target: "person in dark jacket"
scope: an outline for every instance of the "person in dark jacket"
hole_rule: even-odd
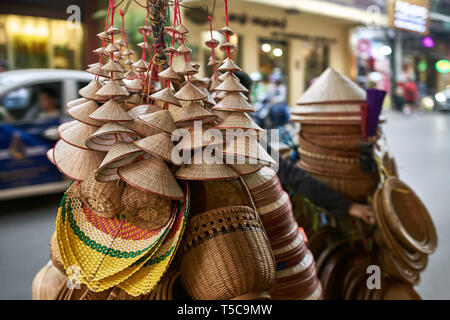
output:
[[[282,184],[291,188],[294,192],[307,198],[317,205],[325,209],[338,219],[348,214],[361,219],[367,223],[371,224],[375,223],[374,212],[371,206],[353,202],[334,190],[328,186],[322,183],[296,165],[280,156],[279,157],[279,166],[277,174]],[[238,77],[240,81],[249,91],[246,96],[249,98],[252,85],[252,81],[248,74],[241,71],[233,73]],[[269,144],[267,144],[267,151],[276,157],[276,151],[271,149]]]

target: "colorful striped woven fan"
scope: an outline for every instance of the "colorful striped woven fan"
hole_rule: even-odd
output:
[[[74,267],[78,269],[80,282],[87,285],[91,290],[102,291],[122,282],[138,271],[155,255],[160,253],[159,247],[164,244],[164,240],[170,233],[180,210],[184,213],[186,201],[180,203],[179,208],[175,206],[172,218],[163,228],[152,230],[141,229],[129,223],[123,215],[119,214],[109,219],[102,218],[85,207],[78,195],[79,184],[75,182],[66,191],[59,207],[57,219],[57,236],[64,268],[67,270]]]

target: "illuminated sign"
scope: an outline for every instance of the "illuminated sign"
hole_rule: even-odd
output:
[[[429,9],[429,0],[392,0],[391,11],[390,9],[391,23],[392,27],[398,29],[419,33],[424,34],[428,33]]]
[[[440,60],[436,62],[435,67],[436,70],[441,73],[446,73],[450,72],[450,61],[448,60]]]

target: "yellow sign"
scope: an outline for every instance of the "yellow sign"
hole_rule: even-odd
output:
[[[393,28],[422,34],[428,34],[429,16],[429,0],[391,0],[390,2],[389,9],[390,23]]]

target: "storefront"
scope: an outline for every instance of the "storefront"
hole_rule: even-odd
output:
[[[317,12],[311,13],[303,8],[299,9],[291,8],[278,4],[268,1],[256,1],[234,0],[230,12],[230,25],[239,32],[233,40],[239,45],[239,64],[250,74],[254,72],[260,72],[266,81],[273,73],[281,73],[283,81],[287,87],[287,102],[292,106],[301,94],[320,73],[330,66],[345,74],[350,76],[350,54],[351,48],[349,42],[350,31],[354,26],[363,23],[350,17],[346,19],[344,13],[333,18],[328,11],[322,15]],[[195,53],[192,59],[202,62],[209,57],[210,51],[202,44],[209,36],[207,19],[201,19],[199,14],[194,15],[189,9],[185,9],[184,14],[194,34],[203,34],[188,40]],[[217,1],[214,15],[213,28],[218,29],[223,23],[224,19],[221,1]],[[198,7],[205,4],[205,1],[189,1],[189,7]],[[214,1],[206,1],[211,13]],[[364,19],[366,11],[356,10],[362,13],[359,19]],[[290,1],[297,6],[302,3]],[[318,3],[329,3],[325,1],[314,1]]]

